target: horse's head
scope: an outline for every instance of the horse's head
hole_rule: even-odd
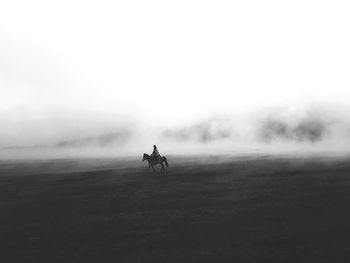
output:
[[[142,161],[144,161],[148,159],[149,155],[145,153],[144,152]]]

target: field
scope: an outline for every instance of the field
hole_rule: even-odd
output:
[[[146,172],[146,164],[138,158],[17,161],[0,161],[0,262],[65,262],[119,262],[327,262],[350,262],[350,157],[328,157],[262,156],[194,156],[190,157],[168,156],[170,166],[166,174]]]

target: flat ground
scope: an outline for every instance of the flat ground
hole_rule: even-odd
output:
[[[0,262],[163,262],[350,262],[350,158],[254,157],[183,157],[169,156],[170,169],[166,175],[145,172],[146,163],[142,163],[140,159],[103,159],[28,161],[24,162],[0,161]]]

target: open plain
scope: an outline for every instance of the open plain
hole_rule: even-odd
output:
[[[350,262],[350,157],[260,156],[167,156],[170,166],[167,173],[146,172],[147,165],[140,158],[72,159],[17,161],[0,161],[0,262],[102,262],[265,262]]]

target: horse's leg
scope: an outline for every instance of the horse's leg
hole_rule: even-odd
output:
[[[168,165],[165,157],[163,157],[162,160],[162,167],[165,173],[166,171],[167,173],[167,171],[166,167],[168,167]],[[163,165],[163,161],[164,162],[166,166],[165,166]]]
[[[157,172],[156,171],[153,165],[152,166],[153,172]]]
[[[167,166],[165,165],[163,165],[163,169],[166,174],[167,171]]]

